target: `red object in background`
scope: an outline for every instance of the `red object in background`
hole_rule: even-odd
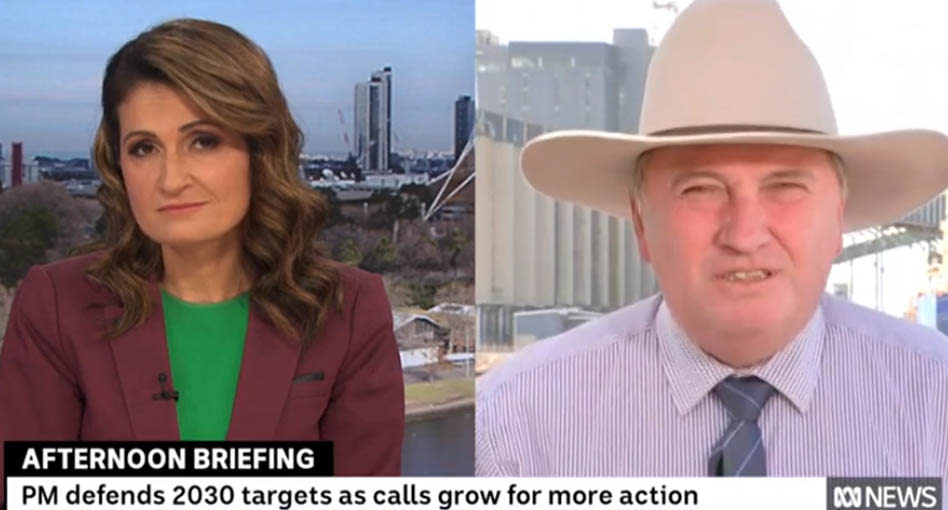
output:
[[[23,169],[23,165],[22,142],[12,142],[12,158],[11,181],[11,187],[22,185]]]

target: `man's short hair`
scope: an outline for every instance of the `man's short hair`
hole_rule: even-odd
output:
[[[639,156],[634,166],[630,182],[630,188],[635,204],[636,210],[641,211],[641,205],[643,197],[644,173],[644,169],[652,152],[651,150],[645,152]],[[847,198],[848,187],[845,166],[841,158],[835,153],[827,151],[830,155],[832,160],[843,198]]]

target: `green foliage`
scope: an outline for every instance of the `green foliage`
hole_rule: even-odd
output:
[[[322,195],[326,200],[328,207],[328,211],[324,228],[329,228],[333,226],[343,224],[349,222],[342,212],[341,203],[335,190],[330,188],[318,188],[314,190]]]
[[[467,302],[473,301],[474,255],[474,234],[473,221],[426,222],[420,216],[430,190],[426,186],[409,185],[402,187],[398,194],[377,191],[366,201],[368,205],[356,204],[348,205],[342,209],[352,215],[344,223],[332,225],[321,233],[322,241],[332,248],[333,257],[339,261],[371,272],[385,275],[389,284],[390,299],[394,306],[407,306],[427,309],[445,300]]]
[[[369,199],[380,204],[373,214],[368,219],[365,226],[371,229],[380,229],[391,230],[396,220],[414,220],[421,217],[423,204],[421,199],[416,195],[408,193],[401,193],[395,194],[388,192],[377,192]]]
[[[450,267],[456,271],[458,267],[458,261],[459,257],[469,241],[466,233],[461,228],[452,228],[450,232],[442,239],[440,244]]]
[[[54,245],[58,230],[58,221],[52,211],[41,205],[33,205],[9,211],[0,219],[0,283],[7,287],[13,287],[24,277],[31,266],[48,262],[47,253]]]
[[[396,247],[388,237],[382,237],[369,253],[362,260],[359,267],[368,271],[378,273],[382,273],[387,271],[392,268],[396,259]]]
[[[72,197],[61,184],[45,181],[37,183],[24,184],[5,191],[0,197],[0,283],[8,287],[17,285],[31,266],[50,262],[65,256],[75,247],[88,239],[92,231],[92,225],[100,209],[94,202]]]
[[[424,309],[429,309],[435,305],[435,295],[438,289],[437,283],[433,282],[426,282],[415,280],[408,283],[408,295],[409,305]]]
[[[359,266],[362,261],[362,254],[354,239],[349,238],[344,240],[337,250],[337,259],[343,263],[354,266]]]

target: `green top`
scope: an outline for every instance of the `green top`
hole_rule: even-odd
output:
[[[200,304],[183,301],[162,290],[162,302],[171,369],[174,385],[180,396],[177,407],[180,440],[224,440],[229,426],[244,347],[249,310],[249,294],[245,293],[232,299],[218,303]]]

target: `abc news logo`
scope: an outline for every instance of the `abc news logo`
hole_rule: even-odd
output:
[[[853,509],[858,510],[919,510],[942,509],[942,486],[940,478],[829,478],[827,482],[827,508],[831,510]]]

